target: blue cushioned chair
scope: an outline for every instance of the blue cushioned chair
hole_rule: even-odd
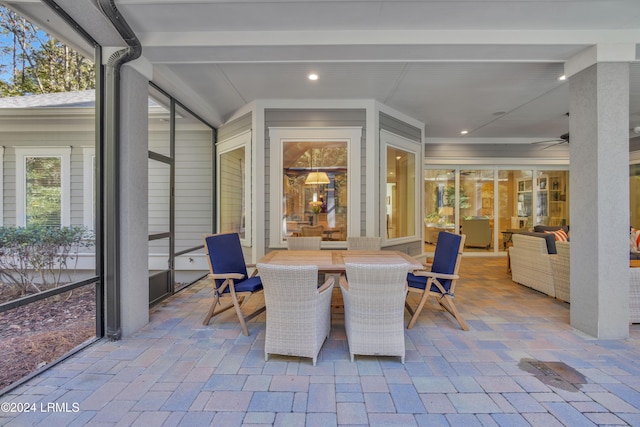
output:
[[[457,310],[453,301],[455,286],[459,277],[458,273],[466,236],[445,232],[439,232],[433,261],[430,271],[417,270],[407,275],[408,289],[409,293],[418,293],[422,295],[421,299],[415,310],[406,301],[405,306],[412,316],[407,328],[411,329],[414,325],[429,296],[434,296],[442,307],[455,317],[463,330],[468,330],[468,326]]]
[[[256,276],[257,270],[255,270],[252,276],[248,276],[247,267],[256,267],[252,265],[246,265],[239,237],[237,233],[204,235],[204,244],[207,252],[210,269],[210,276],[214,289],[214,300],[203,324],[207,325],[212,317],[234,306],[244,334],[249,335],[245,322],[265,311],[265,306],[245,317],[241,310],[241,305],[246,302],[253,293],[262,291],[263,287],[260,277]],[[220,304],[220,298],[225,294],[230,296],[232,301],[224,306]],[[218,303],[220,308],[216,310]]]

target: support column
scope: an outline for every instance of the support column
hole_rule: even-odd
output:
[[[121,127],[120,131],[121,139],[119,160],[120,186],[119,190],[120,210],[120,267],[121,299],[120,304],[122,337],[128,337],[149,322],[148,229],[148,78],[129,65],[124,65],[121,74]]]
[[[629,62],[597,62],[571,76],[569,81],[570,97],[570,187],[571,212],[570,223],[571,255],[571,294],[570,317],[572,326],[588,334],[601,339],[621,339],[629,336],[629,174]]]

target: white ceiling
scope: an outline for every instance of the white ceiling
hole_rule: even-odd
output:
[[[640,0],[436,0],[432,1],[238,0],[116,0],[116,6],[141,41],[143,58],[155,66],[153,80],[215,126],[225,122],[238,108],[257,99],[375,99],[425,123],[427,137],[459,140],[462,128],[471,131],[465,139],[530,138],[550,139],[568,131],[568,83],[556,80],[564,71],[565,62],[592,45],[640,44]],[[61,0],[57,1],[102,44],[114,43],[114,35],[93,0]],[[630,127],[640,126],[640,65],[631,66]],[[35,16],[44,13],[30,0],[11,3]],[[320,76],[314,83],[305,77],[311,70]]]

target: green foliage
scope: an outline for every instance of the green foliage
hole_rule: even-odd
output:
[[[39,225],[29,225],[25,227],[0,227],[0,276],[4,283],[18,287],[21,294],[27,293],[30,288],[38,292],[42,290],[58,286],[62,283],[62,273],[67,273],[68,280],[71,281],[71,269],[68,264],[73,261],[77,262],[79,249],[94,246],[94,237],[92,232],[84,227],[75,226],[69,227],[51,227]]]
[[[0,38],[0,53],[3,57],[0,71],[12,77],[7,81],[0,81],[0,97],[87,90],[95,88],[95,69],[92,62],[44,32],[12,11],[4,7],[0,7],[0,32],[4,37]]]

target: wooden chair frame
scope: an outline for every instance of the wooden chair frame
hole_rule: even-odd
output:
[[[208,276],[211,280],[214,288],[214,298],[210,308],[203,322],[203,325],[208,325],[212,317],[232,308],[234,308],[245,336],[249,335],[246,322],[259,315],[266,310],[266,306],[257,309],[252,313],[246,316],[242,313],[242,308],[253,294],[263,292],[263,289],[256,292],[236,292],[235,285],[235,281],[244,279],[246,275],[239,273],[230,273],[218,274],[214,273],[206,241],[207,237],[216,235],[214,234],[208,234],[203,236],[204,245],[209,265],[210,273]],[[231,302],[222,305],[221,300],[228,286],[231,299]],[[246,268],[256,268],[255,264],[246,264]],[[216,280],[224,280],[220,286],[217,285]],[[250,277],[254,277],[258,274],[256,269]]]
[[[408,288],[409,293],[415,293],[422,294],[420,301],[414,310],[406,300],[405,305],[407,310],[412,316],[408,324],[407,329],[411,329],[415,324],[425,304],[430,296],[435,297],[441,307],[453,316],[463,330],[468,331],[469,327],[458,311],[454,303],[454,293],[457,281],[459,278],[459,270],[466,236],[462,234],[461,238],[453,274],[445,274],[423,270],[417,270],[413,272],[414,276],[422,276],[427,277],[427,282],[424,290],[410,286]],[[443,280],[451,279],[451,284],[447,293],[440,281]],[[431,291],[432,286],[436,287],[439,291]],[[426,268],[432,267],[427,263]]]

